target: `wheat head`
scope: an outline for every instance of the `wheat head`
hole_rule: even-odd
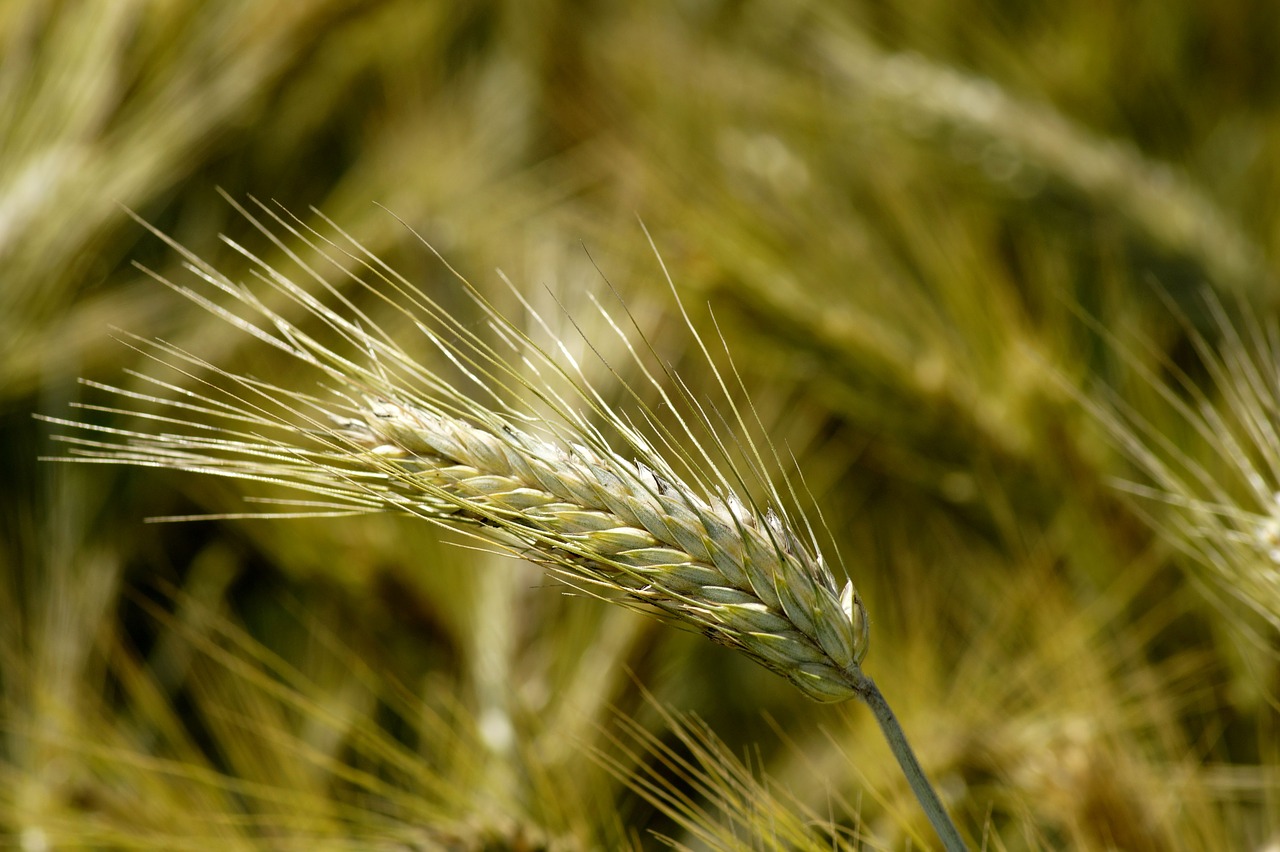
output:
[[[748,416],[732,405],[726,380],[716,371],[729,410],[713,413],[677,381],[673,389],[643,368],[665,405],[687,411],[675,427],[662,427],[651,409],[638,407],[646,430],[605,402],[564,348],[554,359],[459,277],[508,351],[494,347],[353,241],[339,246],[285,213],[258,205],[272,225],[239,208],[311,278],[311,291],[229,240],[256,268],[260,286],[282,293],[327,331],[323,343],[246,285],[236,284],[161,235],[185,257],[188,271],[223,295],[222,304],[196,290],[160,279],[252,336],[318,370],[329,391],[320,397],[221,369],[170,343],[133,338],[134,346],[187,375],[182,383],[142,377],[164,392],[150,393],[90,383],[134,405],[86,407],[139,416],[156,428],[134,430],[49,418],[77,432],[59,437],[71,447],[66,459],[178,469],[286,486],[309,493],[306,500],[278,501],[305,515],[395,511],[454,526],[549,568],[570,584],[698,630],[783,675],[814,700],[835,702],[860,695],[865,683],[859,667],[868,646],[868,618],[851,581],[840,586],[820,552],[813,526],[789,520],[778,490],[767,484],[770,505],[761,505],[738,491],[776,459],[771,448],[737,437],[751,462],[733,464],[726,439],[714,438],[713,417],[745,427]],[[405,314],[471,388],[470,393],[409,355],[297,252],[313,252]],[[282,228],[296,238],[296,251],[273,235]],[[684,476],[663,455],[678,457]],[[625,349],[641,361],[630,340]]]
[[[1150,416],[1117,391],[1101,386],[1082,403],[1103,427],[1112,444],[1132,462],[1140,478],[1117,480],[1113,484],[1135,497],[1134,507],[1167,542],[1188,557],[1193,579],[1210,603],[1228,615],[1223,621],[1246,636],[1257,632],[1252,616],[1259,618],[1269,636],[1253,636],[1259,647],[1266,647],[1280,628],[1280,434],[1275,421],[1280,402],[1280,330],[1241,298],[1232,303],[1206,289],[1197,306],[1209,329],[1202,332],[1169,296],[1162,297],[1182,327],[1211,386],[1207,391],[1178,365],[1160,356],[1153,363],[1149,345],[1138,348],[1102,328],[1103,336],[1130,365],[1138,379],[1158,398],[1165,417],[1186,431],[1174,438],[1166,422]]]

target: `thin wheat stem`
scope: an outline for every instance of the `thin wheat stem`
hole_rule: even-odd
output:
[[[919,762],[901,726],[887,701],[873,680],[863,672],[859,666],[851,666],[847,673],[851,682],[856,685],[857,695],[872,711],[913,792],[946,850],[950,852],[967,852],[967,846]]]

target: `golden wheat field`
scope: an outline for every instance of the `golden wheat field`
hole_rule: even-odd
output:
[[[375,0],[6,0],[0,14],[0,846],[24,850],[224,850],[1257,850],[1280,850],[1280,13],[1266,0],[1093,3],[675,0],[653,3]],[[924,774],[903,772],[881,690]]]

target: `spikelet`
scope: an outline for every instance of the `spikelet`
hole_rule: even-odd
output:
[[[570,358],[553,359],[460,278],[498,338],[514,346],[514,353],[496,349],[357,244],[332,244],[287,215],[259,205],[272,227],[239,208],[265,235],[282,228],[307,249],[325,256],[358,283],[409,316],[427,341],[475,386],[469,394],[417,361],[292,251],[288,254],[311,278],[319,296],[230,241],[257,269],[262,283],[290,298],[335,338],[321,342],[246,286],[234,283],[157,232],[184,256],[193,275],[232,301],[225,307],[197,291],[160,279],[236,327],[318,371],[331,393],[319,397],[222,370],[171,344],[134,338],[139,349],[193,377],[185,387],[150,378],[162,391],[154,395],[94,385],[133,405],[107,409],[146,418],[155,429],[134,431],[54,419],[78,432],[59,438],[71,446],[68,459],[177,469],[288,486],[310,494],[297,504],[308,515],[394,511],[457,527],[547,567],[574,586],[608,594],[739,650],[789,679],[813,700],[838,701],[861,695],[867,681],[858,669],[869,644],[867,615],[851,583],[840,586],[819,551],[812,526],[794,524],[783,511],[779,493],[766,483],[771,507],[738,495],[741,486],[758,478],[773,450],[742,438],[750,460],[744,472],[730,460],[729,445],[715,437],[708,411],[679,384],[671,392],[640,366],[666,405],[689,413],[669,432],[641,405],[647,434],[609,406]],[[733,424],[747,425],[717,371]],[[656,444],[677,458],[684,475],[652,448]],[[345,306],[341,313],[324,304],[326,293]],[[159,414],[142,410],[156,403],[168,409]]]

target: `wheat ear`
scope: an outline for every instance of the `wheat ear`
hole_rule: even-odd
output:
[[[414,360],[360,310],[246,210],[239,208],[344,310],[340,312],[240,246],[264,283],[291,299],[324,328],[323,341],[166,238],[187,259],[187,269],[232,300],[225,307],[188,288],[159,279],[247,333],[316,369],[330,391],[318,397],[222,370],[175,346],[134,337],[136,347],[187,375],[185,386],[149,378],[165,392],[159,395],[95,385],[126,399],[165,406],[169,412],[105,410],[139,415],[162,427],[147,432],[56,420],[106,437],[62,436],[74,460],[171,468],[283,485],[312,495],[303,501],[280,501],[308,515],[396,511],[455,526],[549,568],[575,587],[614,593],[614,599],[700,631],[787,678],[812,699],[828,702],[860,697],[874,712],[948,849],[964,848],[879,691],[859,666],[869,646],[867,613],[851,582],[840,586],[819,551],[814,528],[789,520],[779,493],[762,477],[773,450],[740,437],[746,464],[733,464],[729,446],[716,436],[714,415],[745,429],[748,417],[733,405],[725,377],[711,365],[729,409],[713,414],[678,383],[673,397],[627,341],[624,345],[666,406],[686,412],[673,427],[662,427],[651,409],[637,407],[651,438],[607,404],[572,358],[553,359],[462,280],[507,352],[495,348],[354,242],[342,248],[283,213],[258,205],[274,223],[406,315],[451,364],[472,394]],[[749,482],[764,485],[770,506],[736,495]],[[684,476],[665,459],[678,458]]]

